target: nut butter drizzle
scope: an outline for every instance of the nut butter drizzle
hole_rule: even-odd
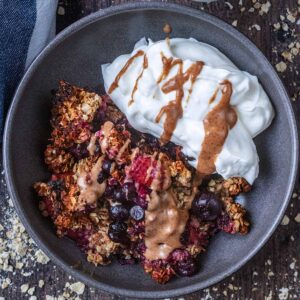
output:
[[[97,180],[97,177],[102,168],[102,164],[104,157],[105,156],[101,156],[96,162],[94,166],[92,168],[90,172],[86,172],[85,170],[78,170],[78,177],[77,182],[80,189],[80,194],[78,199],[80,203],[92,205],[96,203],[98,199],[102,196],[105,190],[106,186],[106,182],[99,184]]]
[[[182,247],[180,240],[182,234],[185,228],[189,215],[189,211],[191,204],[196,192],[196,188],[194,188],[190,196],[186,196],[184,200],[184,206],[180,208],[176,205],[178,201],[175,194],[170,187],[171,185],[171,179],[169,171],[168,161],[164,159],[163,155],[160,155],[157,162],[157,170],[151,186],[152,191],[150,195],[150,198],[147,209],[145,213],[145,242],[146,248],[145,257],[150,260],[165,259],[174,249]]]
[[[204,125],[205,135],[204,139],[202,143],[202,147],[198,159],[197,170],[199,174],[204,176],[212,174],[215,170],[215,161],[218,155],[221,151],[227,137],[229,130],[234,127],[237,121],[237,115],[234,109],[230,104],[230,101],[232,93],[232,85],[230,81],[226,80],[221,83],[221,89],[222,95],[221,99],[217,105],[210,111],[209,111],[204,120]],[[214,99],[216,97],[213,95]]]
[[[162,107],[160,111],[155,120],[157,124],[165,113],[166,117],[164,124],[164,129],[163,133],[160,138],[161,143],[166,143],[170,140],[175,129],[178,121],[182,117],[183,113],[182,102],[184,95],[183,85],[190,79],[192,87],[193,85],[197,77],[200,73],[203,67],[204,63],[200,61],[194,63],[183,73],[183,63],[181,59],[166,58],[163,54],[162,56],[163,70],[158,82],[159,83],[166,78],[170,71],[175,65],[179,65],[178,70],[176,75],[163,84],[162,88],[162,92],[166,94],[174,91],[176,92],[176,96],[175,100],[170,101],[166,106]],[[192,88],[189,91],[189,95],[192,91]]]
[[[146,54],[144,54],[143,64],[143,68],[142,71],[137,78],[135,82],[135,84],[131,94],[131,98],[128,103],[128,107],[129,106],[133,103],[134,103],[134,95],[138,88],[138,83],[141,78],[142,78],[144,71],[144,70],[148,68],[148,60]]]
[[[162,259],[166,259],[174,249],[182,247],[180,239],[189,217],[189,211],[192,202],[198,190],[198,187],[204,176],[209,175],[215,171],[215,160],[217,156],[221,151],[229,131],[235,124],[237,120],[237,116],[235,110],[230,105],[230,101],[232,93],[232,84],[226,80],[221,83],[221,88],[222,96],[219,102],[207,115],[204,120],[205,137],[202,145],[202,149],[199,155],[196,177],[193,184],[191,195],[184,198],[184,206],[180,208],[177,205],[176,195],[170,187],[171,183],[164,184],[162,189],[156,184],[151,186],[152,190],[145,215],[145,242],[146,248],[145,257],[150,260]],[[158,168],[156,176],[168,168],[164,160],[160,157],[158,161]],[[215,101],[219,87],[211,98],[210,102]],[[154,182],[161,180],[155,178]],[[164,174],[167,179],[169,174]]]
[[[135,59],[143,55],[144,55],[144,51],[140,50],[139,50],[131,57],[128,60],[124,66],[120,71],[115,78],[115,79],[109,88],[108,93],[109,94],[111,94],[118,86],[119,81],[120,79],[126,72]]]
[[[176,196],[171,189],[164,191],[152,191],[150,195],[150,200],[145,215],[145,242],[146,248],[145,257],[150,260],[163,259],[167,258],[168,256],[174,249],[183,247],[179,239],[184,231],[189,215],[188,209],[190,205],[185,208],[178,208]],[[190,200],[195,196],[189,196]]]

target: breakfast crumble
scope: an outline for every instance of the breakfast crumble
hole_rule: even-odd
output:
[[[144,269],[156,282],[165,283],[175,276],[190,276],[197,272],[198,268],[196,257],[206,249],[210,239],[220,230],[232,234],[247,234],[250,224],[246,216],[246,210],[234,200],[239,194],[249,192],[251,187],[244,178],[232,178],[225,180],[217,176],[207,176],[196,193],[192,184],[195,177],[195,171],[187,162],[188,158],[181,153],[180,147],[170,142],[164,145],[152,136],[138,132],[131,127],[124,115],[113,103],[108,95],[100,96],[85,89],[73,86],[62,80],[54,97],[51,121],[52,130],[50,139],[45,151],[45,162],[52,174],[50,181],[35,183],[34,187],[40,197],[39,208],[44,216],[52,219],[58,237],[67,237],[75,241],[87,257],[88,261],[96,265],[109,264],[114,257],[122,264],[140,263]],[[145,216],[148,212],[149,199],[154,192],[162,194],[171,186],[174,196],[174,205],[171,213],[182,214],[188,197],[194,194],[198,195],[192,203],[186,223],[181,234],[181,245],[169,253],[165,259],[149,259],[145,257],[146,248],[145,241]]]

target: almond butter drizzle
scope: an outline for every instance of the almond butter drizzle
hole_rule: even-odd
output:
[[[95,204],[97,201],[103,194],[105,190],[106,186],[106,182],[99,184],[97,180],[98,175],[100,172],[102,168],[102,163],[104,156],[101,156],[97,161],[89,173],[84,170],[79,170],[78,173],[78,178],[77,183],[80,188],[79,203],[80,201],[83,205],[86,204]]]
[[[100,145],[102,153],[105,153],[108,147],[108,139],[110,132],[114,126],[114,125],[111,121],[107,121],[102,125],[101,129],[102,141],[101,139]]]
[[[168,160],[166,159],[164,154],[160,154],[157,161],[155,177],[154,178],[151,185],[152,193],[151,191],[148,207],[145,213],[145,242],[146,248],[145,257],[150,260],[161,259],[167,258],[167,257],[174,249],[182,247],[180,240],[182,234],[185,228],[189,215],[189,210],[196,191],[194,187],[192,194],[184,199],[184,206],[181,208],[178,207],[178,200],[171,187],[171,179],[169,171]],[[153,160],[154,160],[156,156],[152,156]]]
[[[168,256],[174,249],[183,247],[180,240],[182,234],[184,231],[189,215],[189,211],[191,204],[196,192],[196,188],[191,195],[186,197],[185,202],[185,207],[181,208],[177,207],[177,201],[175,193],[170,189],[161,191],[153,190],[150,195],[150,200],[148,204],[148,207],[145,213],[145,242],[146,248],[145,257],[150,260],[163,259],[167,258]]]
[[[128,148],[131,141],[130,139],[127,139],[120,149],[117,155],[115,160],[116,160],[117,163],[121,158],[122,160],[122,157],[127,148]]]
[[[134,103],[134,95],[138,88],[138,83],[141,78],[142,78],[144,71],[144,70],[148,68],[148,60],[146,54],[144,56],[143,64],[143,68],[141,72],[137,78],[135,82],[135,84],[131,94],[131,98],[128,103],[128,107],[129,106]]]
[[[210,99],[208,103],[211,104],[214,102],[217,96],[219,90],[219,86],[218,88],[216,88],[215,92],[213,94]]]
[[[169,35],[172,31],[172,28],[170,24],[166,23],[163,28],[164,33]]]
[[[140,50],[139,51],[135,53],[132,57],[130,57],[124,66],[120,71],[115,78],[115,79],[111,85],[108,91],[108,94],[111,94],[118,86],[119,81],[120,79],[126,72],[135,59],[143,55],[144,55],[144,51]]]
[[[237,120],[237,115],[234,109],[230,104],[230,101],[232,93],[232,84],[228,80],[224,80],[221,84],[222,97],[218,104],[207,114],[203,122],[204,124],[205,135],[204,139],[202,143],[202,148],[199,155],[198,159],[197,170],[199,174],[205,175],[209,175],[215,172],[215,161],[218,155],[221,151],[228,134],[229,130],[236,124]]]
[[[97,138],[95,134],[94,133],[91,137],[89,144],[87,147],[87,149],[90,155],[93,156],[96,150],[96,142]]]
[[[162,55],[163,71],[158,81],[159,84],[164,78],[166,78],[170,71],[174,66],[178,64],[178,70],[176,75],[163,84],[162,88],[162,92],[166,94],[174,91],[176,92],[176,96],[175,100],[170,101],[166,106],[162,107],[160,111],[155,120],[158,123],[163,115],[166,114],[166,118],[164,124],[164,129],[163,133],[160,138],[161,143],[165,144],[170,140],[175,129],[178,121],[183,115],[182,101],[184,94],[183,85],[189,80],[191,80],[191,85],[192,87],[197,77],[200,73],[204,64],[203,62],[198,61],[193,64],[183,73],[183,63],[181,59],[166,58],[164,55]],[[192,89],[189,89],[189,95],[192,91]]]

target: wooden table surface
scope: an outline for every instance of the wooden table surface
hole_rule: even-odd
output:
[[[300,23],[299,19],[300,0],[271,0],[271,6],[268,11],[268,5],[260,6],[267,0],[218,0],[206,5],[197,1],[179,0],[177,1],[162,1],[177,3],[206,11],[221,18],[226,22],[234,25],[260,48],[272,64],[280,70],[279,74],[286,86],[297,115],[300,110],[299,96],[300,86],[300,79],[297,69],[300,65],[300,53],[298,56],[296,42],[299,41]],[[208,289],[178,298],[187,300],[198,299],[260,299],[266,300],[277,299],[300,299],[300,274],[298,277],[300,253],[300,220],[296,216],[300,211],[300,200],[297,193],[299,184],[298,182],[284,221],[284,225],[280,225],[273,236],[259,253],[250,262],[231,277]],[[18,270],[11,272],[0,271],[0,285],[7,276],[11,283],[0,290],[0,295],[6,299],[30,299],[30,293],[26,292],[26,284],[35,288],[32,299],[124,299],[86,286],[83,293],[78,295],[69,287],[69,283],[73,283],[77,281],[50,262],[46,264],[28,262],[31,269],[31,275],[25,276]],[[59,2],[57,14],[57,28],[58,32],[75,21],[97,10],[129,1],[91,0],[63,0]],[[0,198],[7,199],[5,183],[1,179],[0,188]],[[38,286],[39,279],[45,282],[43,287]],[[278,25],[279,23],[282,29],[276,30]],[[23,290],[23,294],[20,290],[23,284]]]

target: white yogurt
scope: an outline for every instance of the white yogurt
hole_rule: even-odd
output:
[[[151,134],[158,138],[162,135],[165,117],[162,117],[159,123],[154,122],[162,107],[175,99],[175,92],[163,93],[161,88],[165,82],[177,74],[177,66],[173,67],[165,79],[158,83],[163,67],[161,53],[167,58],[171,57],[183,59],[183,71],[187,70],[195,61],[203,61],[204,65],[194,84],[190,94],[191,81],[189,80],[183,85],[184,95],[182,100],[183,116],[178,122],[172,136],[171,141],[183,147],[183,153],[195,159],[189,163],[196,168],[198,158],[205,135],[203,121],[208,112],[220,101],[222,93],[219,89],[215,102],[209,103],[210,99],[222,81],[228,80],[232,83],[233,91],[230,102],[237,112],[238,120],[235,125],[229,132],[222,149],[215,162],[216,172],[226,178],[237,176],[244,177],[251,185],[259,174],[259,160],[253,138],[269,126],[274,116],[274,111],[268,97],[256,77],[238,69],[228,58],[215,48],[209,45],[193,39],[173,38],[169,43],[165,40],[154,42],[143,38],[136,44],[132,53],[119,56],[110,64],[103,65],[102,70],[106,92],[130,57],[140,50],[144,51],[148,61],[148,68],[143,70],[143,56],[137,57],[119,80],[118,87],[111,92],[110,96],[114,102],[126,116],[131,124],[136,130]],[[136,80],[141,74],[135,94],[134,92],[133,103],[129,105]]]

